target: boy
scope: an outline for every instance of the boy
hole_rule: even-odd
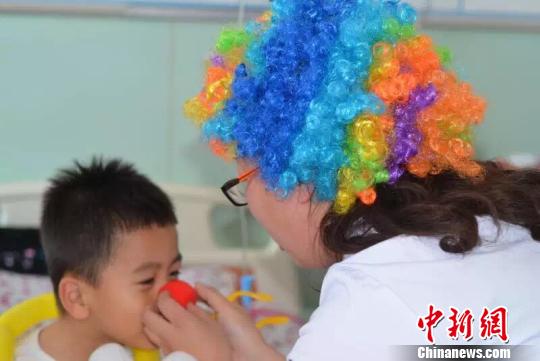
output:
[[[147,178],[136,171],[133,166],[118,160],[106,161],[95,159],[87,166],[76,162],[73,168],[60,171],[45,194],[41,222],[41,238],[61,318],[52,323],[40,326],[28,335],[18,344],[15,361],[88,361],[94,350],[105,344],[91,359],[123,360],[132,358],[119,344],[129,348],[150,349],[155,348],[144,332],[141,317],[145,309],[154,306],[159,290],[167,281],[177,278],[182,260],[177,247],[176,218],[172,204],[167,195]],[[194,360],[189,355],[181,353],[166,358],[177,360]]]

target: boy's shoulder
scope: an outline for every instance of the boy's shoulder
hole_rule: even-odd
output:
[[[17,343],[15,353],[15,357],[14,361],[56,361],[42,349],[39,343],[39,336],[42,330],[48,326],[51,322],[45,322],[37,326],[25,334]]]

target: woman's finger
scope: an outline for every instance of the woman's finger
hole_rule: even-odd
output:
[[[171,351],[170,347],[148,328],[144,326],[143,330],[146,335],[153,344],[160,350],[163,355],[168,355]]]
[[[188,304],[187,308],[187,311],[191,313],[200,319],[201,319],[205,321],[213,321],[212,315],[207,312],[196,305],[192,304]]]
[[[148,310],[143,313],[143,321],[144,327],[151,331],[153,335],[161,340],[170,335],[175,334],[175,327],[172,325],[160,315],[153,311]]]
[[[163,292],[163,293],[159,295],[157,302],[157,306],[162,315],[174,325],[177,326],[181,326],[186,323],[186,318],[192,317],[189,312],[188,312],[181,306],[173,300],[167,292]]]
[[[222,313],[231,308],[231,303],[220,293],[215,288],[207,286],[200,283],[196,283],[196,288],[198,295],[206,302],[216,311],[219,313]]]
[[[143,330],[145,334],[151,342],[155,346],[161,349],[163,346],[161,339],[153,332],[147,327],[144,327]]]

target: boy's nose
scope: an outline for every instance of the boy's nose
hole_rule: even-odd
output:
[[[157,304],[157,300],[159,295],[159,287],[157,290],[152,293],[151,298],[150,296],[147,303],[147,307],[151,310],[157,312],[158,310]]]
[[[165,281],[157,282],[156,283],[154,288],[152,291],[151,298],[150,296],[150,301],[153,307],[156,304],[158,297],[162,288],[167,282],[167,280],[163,280]]]

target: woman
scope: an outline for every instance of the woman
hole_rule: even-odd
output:
[[[238,206],[246,205],[271,236],[301,266],[309,268],[330,267],[323,283],[319,307],[303,330],[288,360],[387,360],[404,358],[388,345],[473,344],[495,345],[540,343],[539,316],[533,311],[540,300],[540,292],[531,286],[540,270],[540,207],[540,171],[505,171],[493,163],[475,161],[470,129],[484,118],[485,102],[451,72],[448,51],[435,47],[429,37],[415,33],[415,10],[400,1],[274,1],[270,12],[241,30],[224,30],[209,65],[204,91],[186,104],[186,113],[200,124],[214,152],[224,158],[236,159],[241,176],[222,186],[227,197]],[[181,310],[166,296],[159,298],[160,313],[148,312],[144,317],[149,337],[167,351],[183,350],[202,360],[280,360],[284,358],[266,345],[245,313],[209,287],[198,286],[199,295],[219,314],[217,322],[194,305]]]

